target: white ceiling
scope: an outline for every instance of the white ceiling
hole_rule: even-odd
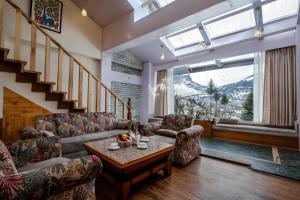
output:
[[[166,58],[163,62],[160,60],[161,50],[160,45],[162,44],[160,40],[160,38],[149,43],[144,44],[140,46],[139,46],[129,49],[132,53],[143,61],[146,62],[150,61],[152,64],[157,65],[164,63],[170,62],[172,61],[176,61],[176,58],[170,50],[166,47],[164,48],[165,52],[165,56]]]

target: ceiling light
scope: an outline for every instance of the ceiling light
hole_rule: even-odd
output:
[[[260,27],[256,27],[255,33],[255,37],[258,39],[261,39],[262,37],[262,28]]]
[[[87,10],[84,8],[83,7],[81,12],[82,16],[86,17],[87,15]]]
[[[165,60],[165,54],[164,49],[164,45],[160,44],[162,45],[159,47],[161,47],[161,51],[160,60]]]

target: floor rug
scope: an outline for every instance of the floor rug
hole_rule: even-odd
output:
[[[202,155],[216,158],[248,166],[252,169],[255,170],[273,174],[293,179],[300,180],[300,152],[276,147],[258,145],[254,144],[245,143],[228,141],[217,139],[213,139],[201,138],[202,151]]]

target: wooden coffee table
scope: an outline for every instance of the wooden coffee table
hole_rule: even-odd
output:
[[[97,156],[101,159],[103,166],[103,171],[99,179],[104,179],[112,184],[114,189],[116,193],[116,198],[124,200],[128,198],[130,186],[137,183],[153,174],[158,172],[163,169],[165,176],[170,176],[172,164],[170,158],[169,159],[171,152],[175,149],[174,145],[154,140],[149,140],[147,149],[139,149],[135,146],[125,147],[114,151],[108,150],[109,145],[117,140],[114,138],[110,138],[102,140],[85,143],[84,146],[89,153]],[[101,186],[99,189],[101,190]]]

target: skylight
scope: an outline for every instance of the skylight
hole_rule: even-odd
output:
[[[176,0],[127,0],[131,5],[134,9],[134,21],[137,21],[158,10],[167,5],[175,1]]]
[[[296,15],[298,6],[298,0],[279,0],[266,4],[262,6],[263,18],[264,23],[270,22],[275,20],[290,16],[295,15]]]
[[[202,35],[201,34],[198,28],[197,28],[190,30],[186,32],[182,33],[179,34],[174,36],[168,37],[168,39],[175,49],[183,47],[190,45],[199,43],[203,41]]]
[[[206,24],[206,27],[211,38],[214,38],[226,35],[232,33],[251,28],[255,26],[255,21],[253,9],[243,12],[237,14],[220,20],[210,23]]]

